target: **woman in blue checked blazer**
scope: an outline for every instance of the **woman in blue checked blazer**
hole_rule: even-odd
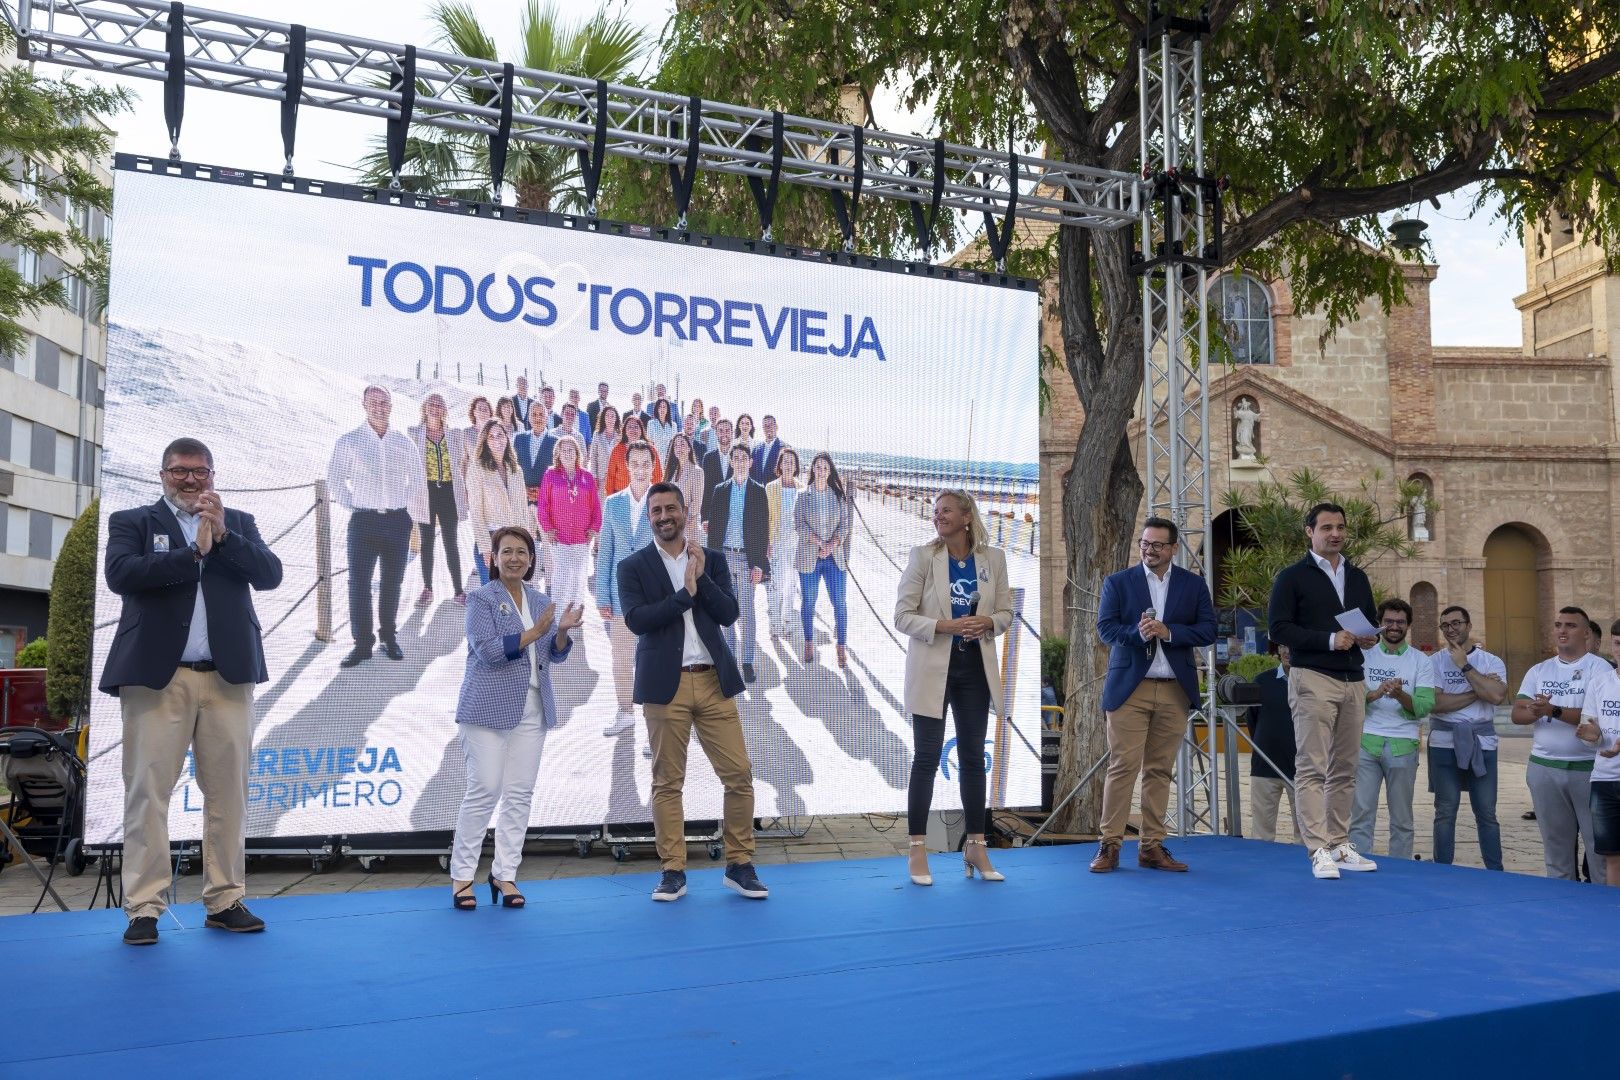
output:
[[[466,759],[467,788],[459,813],[451,855],[452,904],[468,911],[478,906],[472,890],[484,836],[498,801],[502,808],[495,826],[495,850],[490,875],[491,903],[520,908],[525,902],[513,883],[522,852],[545,733],[557,720],[549,667],[565,660],[573,646],[569,634],[582,621],[583,609],[578,604],[558,614],[546,597],[530,585],[535,563],[535,543],[527,529],[505,526],[491,536],[492,581],[468,595],[466,619],[468,654],[456,715]]]

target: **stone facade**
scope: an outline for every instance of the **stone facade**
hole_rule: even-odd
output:
[[[1527,291],[1515,300],[1523,315],[1524,339],[1518,348],[1435,348],[1430,335],[1429,284],[1442,268],[1414,263],[1407,270],[1407,304],[1385,315],[1372,301],[1357,320],[1324,342],[1320,318],[1295,314],[1286,281],[1268,283],[1275,344],[1273,363],[1223,369],[1211,383],[1211,489],[1217,512],[1226,488],[1309,468],[1343,491],[1381,469],[1383,499],[1392,504],[1396,479],[1420,477],[1434,494],[1425,525],[1429,536],[1412,559],[1373,565],[1374,578],[1388,592],[1411,600],[1431,621],[1437,607],[1459,602],[1470,610],[1478,634],[1515,637],[1518,656],[1551,653],[1551,615],[1564,604],[1583,605],[1606,629],[1620,611],[1620,513],[1620,440],[1615,421],[1619,389],[1608,349],[1620,331],[1620,278],[1605,274],[1601,250],[1544,232],[1527,243]],[[1042,429],[1042,544],[1047,566],[1043,612],[1052,631],[1063,631],[1065,557],[1062,546],[1060,491],[1083,413],[1065,372],[1050,371],[1052,398]],[[1232,404],[1242,395],[1259,404],[1262,467],[1236,461],[1231,433]],[[1499,554],[1507,540],[1533,555],[1534,596],[1512,595],[1514,576],[1489,560],[1485,547],[1494,534]],[[1413,632],[1418,643],[1433,642],[1437,635],[1430,621]],[[1046,340],[1057,343],[1049,314]],[[1232,526],[1217,517],[1215,531]]]

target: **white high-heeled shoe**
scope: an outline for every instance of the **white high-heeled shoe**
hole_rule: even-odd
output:
[[[924,874],[909,874],[910,880],[913,884],[920,886],[930,886],[934,883],[931,874]],[[911,849],[926,848],[926,840],[910,840],[908,847]],[[909,863],[909,852],[908,850],[908,865]]]
[[[965,876],[969,879],[973,878],[976,867],[968,858],[966,849],[968,845],[975,845],[987,851],[987,843],[983,840],[974,840],[970,839],[965,841],[963,850],[964,856],[963,860]],[[985,882],[1002,882],[1006,880],[1004,875],[993,869],[978,871]]]

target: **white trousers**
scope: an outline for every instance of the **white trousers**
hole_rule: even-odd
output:
[[[450,878],[460,881],[475,881],[485,833],[495,816],[495,841],[492,874],[497,880],[513,881],[521,859],[545,733],[540,692],[530,687],[523,716],[516,728],[502,732],[470,724],[459,724],[466,763],[466,792],[460,809],[451,853]]]
[[[552,565],[548,584],[550,588],[549,598],[555,603],[558,617],[569,606],[586,601],[584,584],[587,568],[592,562],[590,543],[551,545]]]
[[[772,546],[771,565],[771,580],[768,587],[768,602],[770,625],[773,631],[787,629],[794,617],[795,599],[800,591],[799,576],[795,569],[798,537],[794,535],[776,538]]]

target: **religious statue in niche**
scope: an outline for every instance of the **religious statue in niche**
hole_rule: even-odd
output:
[[[1233,414],[1234,432],[1234,453],[1239,460],[1252,461],[1257,458],[1258,453],[1260,413],[1256,402],[1248,396],[1242,396],[1234,404]]]
[[[1428,526],[1428,495],[1426,489],[1416,496],[1411,505],[1409,518],[1410,530],[1410,540],[1417,542],[1427,542],[1432,538]]]

